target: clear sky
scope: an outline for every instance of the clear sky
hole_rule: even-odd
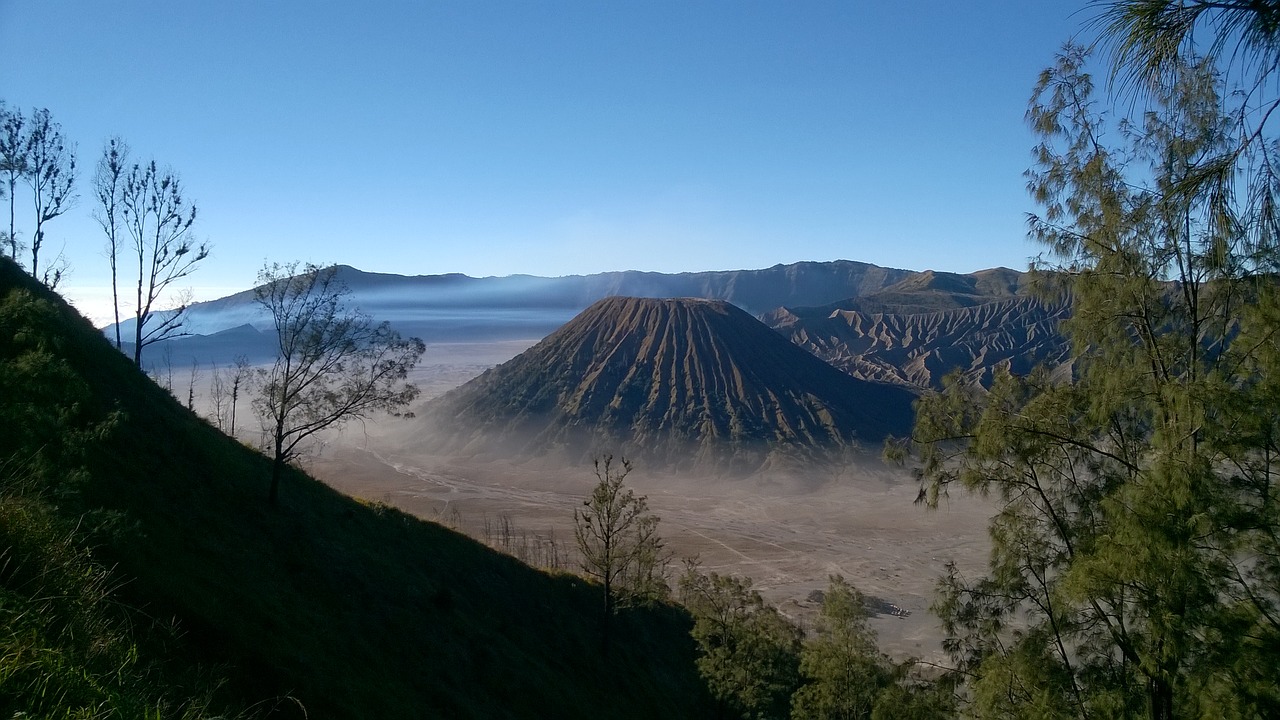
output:
[[[1037,74],[1089,16],[1085,0],[753,1],[643,0],[195,1],[0,0],[0,96],[13,108],[47,107],[79,149],[79,207],[47,227],[50,248],[64,247],[73,269],[63,289],[97,320],[108,277],[101,232],[92,221],[89,183],[105,138],[119,134],[138,158],[174,167],[199,207],[198,235],[213,244],[213,254],[189,280],[201,300],[248,288],[265,260],[337,262],[379,272],[560,275],[631,269],[671,272],[762,267],[804,260],[852,259],[901,268],[965,272],[1000,265],[1022,269],[1037,249],[1025,239],[1025,171],[1033,140],[1022,118]]]

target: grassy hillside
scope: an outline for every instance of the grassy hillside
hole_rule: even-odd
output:
[[[705,692],[696,675],[687,617],[673,608],[633,611],[619,618],[610,656],[599,654],[598,589],[574,577],[545,575],[451,531],[381,506],[356,502],[297,472],[286,478],[279,509],[265,504],[269,464],[262,456],[215,431],[142,375],[57,296],[44,290],[8,261],[0,260],[0,455],[5,498],[31,497],[58,527],[70,528],[76,543],[94,545],[82,558],[96,568],[115,567],[107,580],[98,579],[125,627],[139,633],[136,648],[161,663],[145,674],[180,696],[185,687],[201,692],[200,678],[225,677],[216,705],[287,717],[333,718],[694,717],[703,716]],[[0,573],[0,618],[9,634],[18,634],[14,602],[25,581],[5,564]],[[19,710],[24,700],[13,687],[0,682],[0,710]],[[3,529],[11,545],[30,534],[6,519]],[[158,635],[147,628],[175,625],[179,632]]]

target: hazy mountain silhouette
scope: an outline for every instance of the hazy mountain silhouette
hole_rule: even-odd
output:
[[[575,457],[602,451],[621,453],[658,467],[692,467],[749,470],[789,458],[812,458],[861,442],[874,447],[888,434],[904,434],[910,429],[912,393],[900,387],[857,380],[824,363],[736,307],[724,301],[615,297],[601,300],[529,350],[424,406],[422,442],[430,449],[462,453],[536,455],[563,452]]]
[[[889,269],[852,261],[782,264],[767,269],[670,274],[631,271],[551,278],[524,275],[478,278],[457,274],[418,276],[371,273],[340,265],[339,277],[353,291],[352,303],[379,320],[388,320],[403,334],[421,337],[428,343],[544,338],[592,303],[610,296],[705,298],[726,301],[762,318],[765,323],[810,352],[856,378],[923,389],[939,387],[942,377],[957,369],[972,381],[987,383],[998,366],[1022,373],[1041,362],[1068,363],[1070,349],[1056,326],[1070,311],[1066,301],[1042,301],[1028,288],[1029,275],[1002,267],[967,274]],[[252,332],[271,328],[249,290],[211,302],[192,305],[186,330],[197,335],[161,343],[148,350],[148,366],[227,364],[242,353],[254,360],[271,350],[270,336]]]
[[[339,279],[353,291],[352,303],[378,319],[391,321],[403,334],[418,335],[428,341],[543,337],[597,300],[612,296],[660,297],[696,297],[728,301],[755,315],[780,307],[820,305],[875,292],[915,274],[909,271],[879,267],[871,264],[842,260],[827,262],[803,262],[760,269],[669,274],[633,271],[554,277],[522,275],[477,278],[459,274],[412,276],[366,272],[339,265]],[[190,305],[185,331],[204,336],[248,323],[263,331],[269,329],[267,318],[254,301],[251,289],[219,299]],[[132,319],[121,323],[125,335],[132,337]],[[178,349],[175,356],[188,355]]]

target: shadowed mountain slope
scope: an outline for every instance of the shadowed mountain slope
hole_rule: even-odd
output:
[[[856,380],[822,362],[729,303],[694,299],[651,299],[616,297],[601,300],[529,350],[424,406],[422,442],[430,449],[463,453],[537,455],[564,451],[575,458],[606,450],[643,460],[651,467],[718,467],[748,471],[774,459],[815,456],[859,441],[872,446],[889,434],[904,434],[910,429],[912,393],[901,388]]]
[[[114,570],[105,594],[91,587],[100,604],[127,617],[121,628],[171,627],[159,644],[138,643],[157,665],[144,676],[171,678],[179,698],[191,668],[214,668],[226,681],[215,704],[279,718],[389,718],[706,717],[710,711],[696,671],[688,617],[672,606],[627,609],[613,628],[610,655],[602,657],[599,629],[600,588],[575,577],[542,573],[451,531],[380,505],[353,500],[298,472],[286,476],[278,509],[265,503],[269,460],[212,428],[139,372],[85,320],[6,258],[0,258],[0,439],[0,677],[12,681],[56,646],[86,642],[78,628],[27,631],[35,615],[15,611],[34,577],[47,575],[24,524],[11,508],[37,506],[55,521],[59,546]],[[94,690],[117,672],[92,648],[71,650],[72,671],[41,675],[31,693],[15,682],[0,682],[0,715],[41,717],[189,717],[174,711],[109,713],[113,690]],[[44,697],[74,698],[93,708],[80,713],[65,701],[43,708]],[[58,598],[42,592],[34,600],[46,615]]]
[[[764,322],[794,342],[856,378],[895,383],[922,389],[940,387],[943,376],[958,369],[968,381],[988,384],[998,366],[1023,374],[1039,363],[1062,364],[1070,359],[1070,345],[1058,330],[1058,323],[1069,315],[1069,301],[1045,301],[1028,292],[1027,275],[1000,268],[967,275],[924,272],[876,293],[827,306],[811,308],[781,308],[765,315]]]

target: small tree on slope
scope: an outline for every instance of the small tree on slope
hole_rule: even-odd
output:
[[[418,388],[406,380],[408,371],[415,366],[426,348],[419,338],[403,338],[385,322],[375,325],[370,317],[346,306],[351,292],[336,278],[336,267],[322,268],[309,264],[298,273],[298,264],[276,264],[263,266],[255,293],[256,300],[270,313],[278,338],[278,354],[273,366],[259,370],[259,393],[253,404],[267,431],[274,461],[268,501],[276,505],[283,466],[300,455],[300,444],[320,431],[380,411],[395,412],[417,398]]]
[[[581,555],[581,567],[587,575],[600,581],[604,588],[603,627],[603,645],[607,652],[610,620],[616,609],[620,593],[641,597],[665,594],[667,589],[661,572],[666,562],[662,554],[663,544],[657,532],[658,517],[649,513],[646,498],[625,487],[623,482],[633,467],[626,459],[621,460],[621,470],[615,466],[611,454],[594,461],[595,474],[598,481],[582,508],[575,510],[574,519],[575,539]]]

